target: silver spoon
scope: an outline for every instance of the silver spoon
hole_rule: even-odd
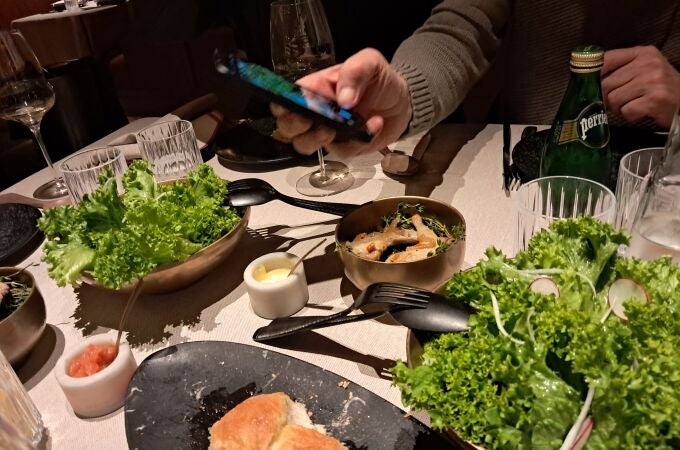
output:
[[[290,276],[304,259],[316,249],[327,241],[327,237],[322,240],[315,245],[299,258],[295,264],[294,264],[290,270],[290,271],[287,276]]]
[[[381,166],[384,172],[398,176],[411,176],[418,172],[420,161],[418,157],[405,154],[405,153],[390,150],[386,147],[379,151],[383,156],[381,162]],[[427,148],[431,140],[431,135],[427,132],[416,145],[413,155],[422,155],[423,151]]]
[[[381,162],[382,170],[386,173],[398,176],[410,176],[418,172],[419,166],[419,161],[415,158],[409,155],[392,151],[386,147],[379,152],[384,156]]]
[[[133,290],[127,302],[122,314],[119,324],[117,336],[115,344],[115,354],[114,359],[118,354],[118,353],[124,327],[134,304],[142,292],[141,288],[144,280],[143,278],[138,281]]]

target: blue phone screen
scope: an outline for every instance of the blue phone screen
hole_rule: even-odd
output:
[[[341,108],[336,104],[317,94],[304,89],[299,86],[292,83],[275,73],[261,66],[243,61],[234,57],[232,60],[232,69],[241,78],[263,89],[285,98],[302,107],[309,109],[337,122],[341,122],[350,126],[354,125],[355,121],[351,111]]]

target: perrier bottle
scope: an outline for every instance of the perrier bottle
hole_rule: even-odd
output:
[[[611,160],[611,153],[609,145],[610,135],[607,116],[601,92],[600,72],[603,62],[603,48],[596,46],[581,46],[572,51],[570,61],[571,78],[552,126],[551,132],[542,154],[540,176],[567,175],[591,179],[605,185],[609,184]]]

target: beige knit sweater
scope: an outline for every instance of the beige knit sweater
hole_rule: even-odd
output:
[[[556,112],[570,76],[568,65],[570,51],[580,44],[598,44],[608,49],[647,45],[655,45],[675,67],[680,70],[680,0],[445,0],[434,8],[428,21],[399,47],[391,62],[407,79],[412,97],[413,115],[409,131],[416,132],[433,126],[456,109],[466,97],[469,113],[466,118],[473,121],[495,121],[508,120],[513,123],[534,124],[550,124]],[[622,117],[611,117],[612,124],[623,124]]]

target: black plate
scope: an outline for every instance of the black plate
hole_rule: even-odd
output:
[[[232,165],[239,166],[249,166],[257,168],[283,164],[294,165],[310,159],[310,157],[296,152],[291,144],[284,143],[272,138],[271,134],[276,128],[275,118],[270,117],[245,122],[221,134],[216,143],[216,152],[219,162],[228,167]]]
[[[335,374],[300,360],[269,350],[242,344],[216,341],[204,341],[180,344],[154,353],[143,361],[130,383],[125,408],[125,425],[128,444],[131,449],[206,449],[208,445],[208,428],[231,408],[252,395],[280,391],[305,404],[315,423],[324,425],[329,434],[340,440],[350,449],[440,449],[455,448],[446,438],[406,414],[402,410],[367,390],[351,382],[345,389],[338,384],[345,380]]]
[[[0,265],[15,265],[24,259],[40,246],[44,238],[43,234],[37,227],[37,221],[41,216],[41,212],[36,208],[22,204],[0,204]]]

